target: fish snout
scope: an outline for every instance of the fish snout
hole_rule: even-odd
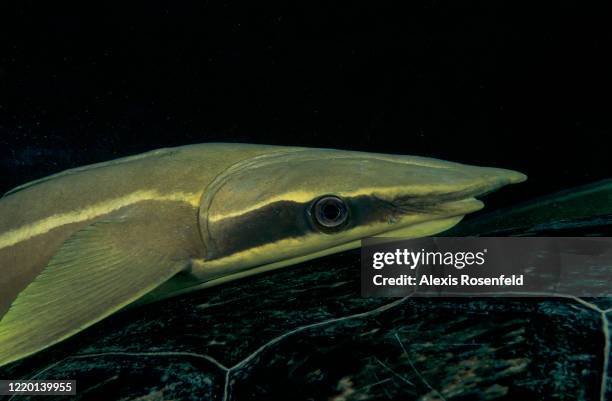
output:
[[[523,182],[527,179],[526,175],[516,171],[506,169],[466,165],[455,163],[446,163],[442,162],[436,166],[428,166],[421,170],[416,186],[413,179],[412,185],[406,185],[404,193],[399,195],[394,199],[394,203],[406,209],[446,216],[464,215],[484,208],[484,203],[476,198],[487,194],[507,185]]]

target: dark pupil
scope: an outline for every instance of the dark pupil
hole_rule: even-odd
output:
[[[341,211],[337,204],[326,203],[328,204],[324,205],[322,209],[322,213],[325,219],[330,220],[332,221],[337,219],[340,217]]]

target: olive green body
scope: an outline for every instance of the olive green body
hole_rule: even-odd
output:
[[[507,170],[477,167],[413,156],[397,156],[335,150],[239,144],[201,144],[161,150],[66,171],[16,188],[0,199],[0,365],[19,359],[73,335],[127,305],[166,297],[359,246],[359,239],[374,235],[414,237],[434,234],[457,224],[464,215],[483,207],[474,196],[526,179],[522,174]],[[338,198],[350,212],[346,224],[332,232],[319,229],[311,212],[313,203],[327,194]]]

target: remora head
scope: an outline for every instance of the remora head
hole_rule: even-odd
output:
[[[206,249],[205,274],[208,280],[237,274],[242,276],[357,247],[360,239],[371,236],[416,237],[431,235],[447,229],[458,223],[465,214],[481,209],[484,204],[475,198],[508,184],[522,182],[527,178],[521,173],[502,169],[471,166],[428,158],[316,149],[302,149],[255,158],[234,167],[218,178],[208,190],[200,209],[200,228]]]

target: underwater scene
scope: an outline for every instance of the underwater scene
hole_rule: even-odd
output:
[[[341,401],[376,400],[462,401],[479,400],[612,400],[612,165],[611,152],[612,30],[604,7],[575,1],[530,3],[416,1],[400,3],[263,3],[214,1],[87,3],[68,6],[25,1],[1,3],[0,82],[0,400],[310,400]]]

